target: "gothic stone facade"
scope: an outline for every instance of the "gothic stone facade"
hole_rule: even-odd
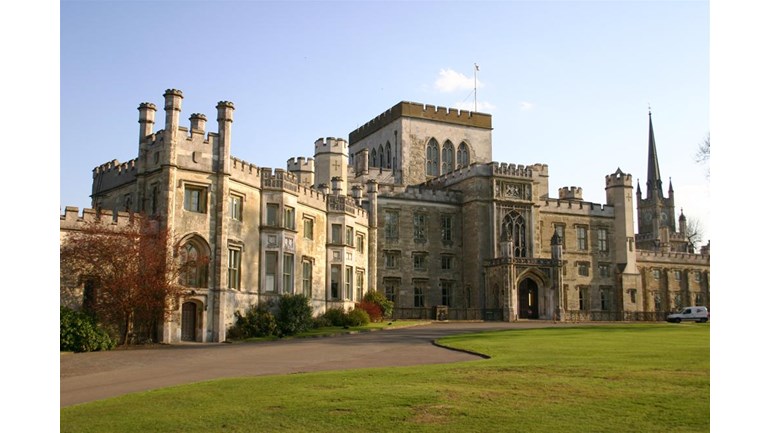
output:
[[[549,197],[547,164],[520,165],[491,162],[491,115],[406,102],[399,103],[349,134],[349,140],[330,138],[316,140],[314,158],[289,158],[286,170],[261,168],[230,155],[234,105],[226,100],[217,104],[217,132],[205,133],[206,115],[191,114],[189,128],[179,125],[183,92],[171,88],[164,93],[165,128],[154,132],[156,105],[143,102],[139,107],[139,150],[137,159],[122,163],[113,161],[93,169],[92,207],[113,211],[117,219],[136,211],[156,215],[190,253],[210,256],[210,265],[184,281],[190,290],[163,331],[163,341],[223,341],[236,312],[286,293],[307,293],[317,314],[333,307],[351,308],[369,290],[379,290],[396,303],[396,317],[501,320],[537,319],[560,320],[659,320],[666,311],[685,305],[709,303],[709,249],[695,255],[684,240],[681,215],[679,232],[669,217],[666,224],[640,224],[640,233],[634,233],[633,177],[619,170],[605,177],[606,204],[583,202],[581,187],[559,188],[559,198]],[[657,218],[673,209],[673,187],[662,197],[656,155],[645,201],[637,186],[637,203]],[[73,230],[94,212],[66,208],[61,231]],[[650,122],[651,155],[655,153]]]

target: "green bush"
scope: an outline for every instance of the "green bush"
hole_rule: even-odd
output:
[[[370,323],[370,319],[368,314],[365,310],[359,309],[353,309],[346,314],[346,326],[351,327],[364,326]]]
[[[366,302],[370,302],[375,304],[379,306],[382,312],[382,318],[391,318],[393,313],[394,303],[386,298],[383,294],[379,292],[374,290],[369,290],[365,295],[363,300]]]
[[[61,305],[60,310],[60,351],[85,352],[107,350],[114,348],[116,344],[105,330],[101,329],[92,317],[82,312],[75,311]]]
[[[330,320],[324,315],[320,315],[314,318],[313,317],[313,322],[312,327],[315,329],[333,326]]]
[[[228,330],[228,339],[232,340],[277,335],[278,326],[275,317],[265,305],[252,305],[243,316],[238,310],[235,314],[236,318],[235,324]]]
[[[277,323],[279,331],[282,336],[288,336],[293,335],[307,331],[312,328],[313,324],[312,308],[308,297],[302,294],[294,294],[292,295],[284,295],[280,298],[278,308]]]
[[[332,326],[336,326],[340,327],[342,326],[346,326],[346,311],[342,308],[331,308],[326,311],[323,316]]]

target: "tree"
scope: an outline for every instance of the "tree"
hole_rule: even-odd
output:
[[[176,260],[175,248],[170,244],[167,231],[159,228],[158,222],[136,214],[127,225],[113,224],[112,219],[103,216],[92,222],[84,223],[82,230],[70,234],[62,241],[60,249],[60,264],[62,273],[76,278],[84,287],[83,308],[114,333],[123,345],[132,343],[132,336],[139,340],[153,340],[159,327],[164,322],[182,294],[180,278],[191,266],[200,266],[197,262]],[[197,260],[208,262],[208,256]]]
[[[690,251],[695,253],[696,249],[703,240],[703,230],[700,221],[697,219],[688,219],[687,224],[685,228],[685,236],[688,241],[688,248],[692,250]]]
[[[710,132],[699,146],[697,151],[695,157],[697,163],[702,164],[708,165],[710,160]],[[707,176],[711,173],[707,166]]]

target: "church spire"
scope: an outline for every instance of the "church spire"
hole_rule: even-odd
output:
[[[662,181],[661,181],[655,141],[651,116],[651,110],[648,111],[649,119],[649,134],[648,157],[647,184],[647,194],[646,198],[649,199],[655,196],[662,198]]]

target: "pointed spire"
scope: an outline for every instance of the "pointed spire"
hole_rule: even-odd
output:
[[[660,178],[660,174],[656,148],[655,143],[651,114],[651,110],[648,111],[649,117],[649,134],[648,157],[647,186],[647,194],[646,198],[649,199],[654,196],[662,197],[662,182]]]
[[[639,180],[637,178],[637,195],[641,195],[641,192]]]
[[[673,193],[673,186],[672,181],[670,176],[669,178],[669,194]]]

